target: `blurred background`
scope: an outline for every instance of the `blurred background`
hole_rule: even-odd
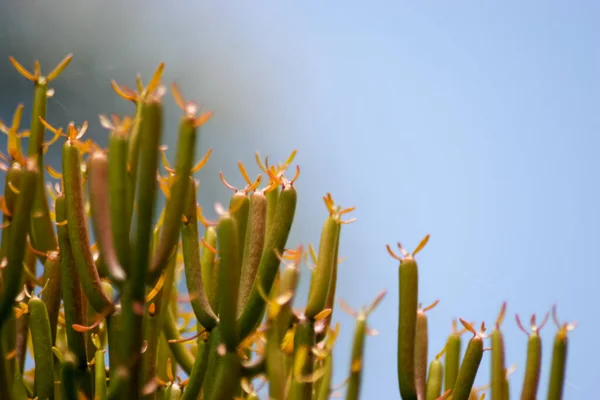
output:
[[[220,170],[233,185],[245,186],[236,164],[241,160],[253,175],[259,172],[254,159],[256,151],[273,162],[284,161],[295,148],[302,173],[297,183],[300,203],[288,246],[316,244],[327,212],[322,198],[328,191],[342,207],[356,206],[356,222],[343,227],[338,295],[355,308],[368,304],[384,288],[388,295],[368,323],[381,334],[368,338],[362,399],[399,398],[396,380],[397,279],[398,263],[387,254],[385,245],[400,242],[411,251],[428,232],[432,239],[420,255],[420,300],[426,305],[440,298],[440,304],[429,312],[430,358],[442,349],[454,317],[493,325],[503,300],[508,302],[508,313],[503,326],[507,344],[507,363],[518,365],[510,380],[513,397],[521,392],[527,337],[515,326],[515,312],[526,321],[533,312],[541,319],[556,302],[560,320],[580,323],[570,336],[565,399],[592,399],[600,376],[592,366],[600,354],[593,340],[600,327],[598,316],[599,173],[600,37],[600,3],[592,1],[416,2],[371,1],[367,2],[172,1],[82,2],[59,0],[6,1],[0,5],[0,119],[9,122],[18,102],[26,104],[22,128],[29,126],[33,85],[18,74],[7,60],[10,54],[30,70],[37,59],[46,74],[69,52],[75,54],[71,65],[51,86],[57,91],[48,104],[48,121],[58,127],[89,120],[89,136],[104,146],[108,132],[98,123],[98,113],[133,114],[133,105],[118,97],[110,87],[110,79],[134,88],[136,74],[141,73],[146,84],[161,60],[166,63],[164,82],[177,81],[186,100],[196,100],[216,114],[202,130],[198,158],[211,146],[214,151],[208,165],[196,175],[201,182],[200,202],[209,218],[215,218],[214,202],[227,203],[231,192],[219,182]],[[337,344],[334,383],[341,384],[347,376],[354,320],[336,307],[333,320],[341,322],[342,333]],[[172,157],[180,112],[169,93],[166,98],[165,142]],[[555,325],[551,322],[543,329],[544,353],[540,395],[545,397]],[[490,355],[485,355],[476,385],[488,384]],[[60,144],[49,150],[48,163],[59,169]],[[301,292],[308,290],[306,268]],[[0,137],[0,149],[6,150],[6,137]]]

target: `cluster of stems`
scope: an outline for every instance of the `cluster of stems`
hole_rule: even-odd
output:
[[[458,318],[464,329],[458,331],[456,319],[452,322],[452,330],[443,349],[430,362],[428,356],[428,344],[429,336],[427,311],[435,307],[438,301],[423,309],[418,302],[419,294],[419,277],[418,266],[414,256],[424,248],[430,238],[428,234],[411,255],[398,243],[401,256],[395,253],[387,246],[389,254],[399,262],[399,306],[397,358],[398,387],[401,400],[483,400],[489,393],[491,400],[506,400],[510,399],[509,377],[516,367],[506,367],[504,338],[500,327],[506,313],[507,303],[503,303],[491,334],[487,334],[484,321],[479,331],[474,328],[474,323]],[[531,317],[531,334],[524,328],[518,315],[515,316],[518,326],[528,337],[525,373],[520,392],[520,400],[534,400],[538,398],[539,381],[542,368],[542,349],[540,331],[547,321],[550,313],[547,313],[542,323],[537,326],[535,314]],[[563,398],[568,342],[567,333],[575,328],[575,323],[559,323],[555,305],[552,309],[553,319],[557,327],[551,361],[547,394],[547,400],[559,400]],[[479,387],[474,386],[485,351],[491,351],[489,384]],[[467,332],[472,334],[463,353],[462,335]],[[490,339],[490,346],[484,347],[485,339]]]
[[[200,183],[194,176],[209,160],[211,149],[201,158],[197,156],[201,127],[211,119],[212,112],[201,112],[197,103],[185,101],[177,85],[171,84],[172,99],[184,113],[179,122],[174,163],[169,162],[163,140],[165,86],[161,83],[164,64],[160,64],[146,87],[138,75],[136,91],[111,81],[115,93],[136,107],[132,116],[100,115],[99,124],[109,132],[106,148],[85,137],[87,122],[60,127],[47,121],[46,104],[54,92],[48,85],[72,62],[69,54],[45,77],[36,61],[32,73],[11,57],[10,62],[21,75],[34,83],[33,103],[29,130],[19,129],[24,107],[19,103],[10,126],[0,122],[0,128],[7,136],[7,154],[0,153],[0,167],[5,173],[4,193],[0,198],[2,217],[0,251],[0,398],[10,400],[108,400],[211,400],[258,399],[262,389],[271,400],[326,400],[343,391],[347,400],[360,399],[366,336],[375,334],[366,321],[387,292],[381,292],[370,305],[355,310],[340,300],[340,307],[356,320],[346,379],[336,385],[333,381],[333,354],[340,327],[333,324],[342,226],[354,221],[342,219],[355,208],[340,208],[329,193],[323,197],[327,213],[316,250],[287,244],[296,212],[298,166],[289,180],[287,173],[295,157],[295,150],[284,163],[272,165],[255,155],[261,173],[252,181],[241,162],[237,165],[247,186],[238,190],[221,175],[222,184],[234,191],[227,206],[216,204],[217,221],[206,220],[196,198]],[[402,257],[390,252],[399,262],[398,384],[402,400],[446,399],[467,400],[482,398],[489,387],[473,387],[484,352],[485,325],[478,331],[462,318],[463,332],[455,326],[444,349],[429,363],[427,314],[438,302],[424,308],[418,303],[418,267],[414,257],[428,243],[428,235],[411,255],[399,245]],[[506,311],[505,303],[491,335],[492,370],[489,388],[494,400],[508,399],[508,375],[500,326]],[[553,317],[559,329],[554,341],[548,399],[562,399],[568,334],[575,324],[559,324],[554,308]],[[541,341],[538,327],[533,316],[528,334],[529,342],[522,399],[536,399],[541,366]],[[311,276],[306,304],[297,305],[296,297],[302,262],[308,265]],[[43,161],[48,148],[55,143],[62,144],[61,167],[55,169]],[[461,361],[461,334],[473,333]],[[160,208],[159,195],[166,201]]]
[[[0,125],[8,137],[8,154],[2,154],[5,186],[0,202],[3,219],[0,257],[2,261],[0,295],[0,398],[10,400],[202,399],[213,400],[256,399],[264,384],[270,399],[328,399],[336,389],[333,380],[333,350],[340,327],[332,323],[339,260],[338,251],[342,225],[353,221],[341,218],[352,210],[336,206],[330,194],[323,197],[327,213],[317,251],[287,245],[296,210],[298,166],[291,179],[285,176],[294,159],[295,150],[285,163],[272,165],[255,155],[261,173],[252,181],[241,162],[238,167],[247,185],[242,190],[231,186],[221,173],[222,182],[233,191],[228,206],[216,204],[217,221],[206,220],[196,198],[200,182],[193,176],[208,162],[211,151],[197,161],[201,127],[210,120],[212,112],[202,112],[194,102],[186,102],[176,84],[171,84],[171,96],[184,113],[179,122],[174,163],[169,162],[163,141],[163,98],[167,91],[161,81],[164,67],[161,63],[146,87],[138,75],[136,91],[112,82],[115,93],[135,106],[135,114],[126,117],[100,115],[100,125],[109,131],[107,147],[83,137],[89,125],[70,123],[64,128],[50,123],[45,111],[48,98],[55,93],[47,86],[72,62],[69,54],[45,77],[37,61],[33,73],[10,57],[16,70],[35,85],[30,129],[20,130],[23,105],[18,106],[11,125]],[[346,399],[359,399],[365,336],[373,332],[367,327],[367,317],[384,296],[384,291],[368,306],[356,312],[345,306],[357,319],[347,380],[340,387],[346,386]],[[305,306],[293,308],[302,262],[310,264],[311,286]],[[61,168],[54,168],[44,162],[44,154],[53,143],[62,144]],[[159,207],[159,195],[165,199],[164,207]]]

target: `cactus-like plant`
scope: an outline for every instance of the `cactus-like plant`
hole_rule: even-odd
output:
[[[163,148],[163,97],[166,91],[161,81],[164,64],[160,65],[146,87],[138,76],[138,92],[111,82],[116,93],[137,106],[134,116],[100,116],[100,124],[110,132],[106,150],[85,136],[87,121],[78,128],[72,121],[65,129],[52,126],[46,120],[46,101],[53,92],[48,86],[72,61],[69,54],[45,77],[36,61],[33,74],[11,57],[15,70],[35,84],[30,130],[19,130],[23,106],[18,104],[11,126],[0,125],[8,137],[7,155],[2,154],[5,183],[0,205],[2,216],[0,310],[0,398],[11,400],[36,399],[150,399],[219,400],[260,398],[254,385],[268,383],[268,399],[327,399],[333,394],[333,353],[340,325],[332,326],[342,225],[352,222],[343,218],[355,208],[340,208],[329,193],[323,197],[328,213],[322,228],[318,251],[288,245],[298,199],[296,184],[300,170],[296,167],[290,180],[288,172],[296,151],[284,163],[272,165],[256,156],[262,174],[252,181],[241,162],[238,167],[248,186],[238,190],[221,176],[223,183],[234,191],[227,207],[217,204],[218,221],[207,221],[195,198],[199,186],[193,175],[209,160],[210,151],[196,163],[200,129],[213,115],[184,100],[177,85],[170,85],[174,101],[184,111],[179,126],[175,159],[172,167]],[[401,257],[388,250],[399,263],[398,344],[397,352],[399,396],[404,400],[452,398],[456,400],[478,399],[481,388],[472,387],[484,355],[485,323],[477,333],[472,324],[461,318],[464,331],[457,331],[456,322],[444,349],[429,362],[427,309],[419,306],[419,273],[415,255],[427,245],[428,235],[411,255],[399,245]],[[360,399],[365,337],[373,332],[366,320],[385,295],[383,290],[369,306],[356,311],[342,302],[342,309],[357,318],[345,390],[347,399]],[[504,303],[491,336],[491,393],[494,400],[508,399],[508,370],[505,365],[503,337],[500,328],[507,307]],[[567,354],[567,334],[575,325],[558,323],[555,308],[553,315],[559,329],[555,340],[548,399],[561,399]],[[533,316],[521,399],[536,399],[541,368],[541,338]],[[306,306],[293,308],[303,259],[314,263]],[[62,171],[44,165],[44,156],[49,146],[62,140]],[[184,279],[189,307],[180,307],[179,280]],[[461,333],[473,333],[461,361]],[[158,214],[158,197],[162,192],[167,202]],[[27,354],[33,358],[34,368],[25,370]],[[22,139],[29,141],[26,156],[22,150]],[[43,179],[46,170],[52,180]],[[44,272],[38,277],[38,263]]]

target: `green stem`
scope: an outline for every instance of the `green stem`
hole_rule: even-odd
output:
[[[365,344],[366,328],[366,313],[361,312],[358,316],[355,330],[350,367],[350,377],[348,382],[348,386],[346,394],[346,400],[358,400],[360,392],[363,364],[363,356]]]
[[[46,196],[46,190],[44,176],[44,138],[45,128],[40,119],[46,119],[46,111],[48,86],[46,80],[39,79],[35,84],[34,92],[32,117],[30,127],[30,133],[28,151],[29,157],[35,157],[37,161],[37,168],[39,172],[36,184],[37,185],[33,210],[34,217],[31,221],[31,235],[32,243],[36,249],[43,253],[56,250],[58,245],[56,236],[50,214],[48,200]],[[45,262],[45,257],[40,257],[41,262]]]
[[[264,249],[259,266],[256,280],[245,307],[238,319],[239,335],[240,340],[245,339],[255,328],[259,322],[265,307],[265,301],[260,292],[270,293],[273,283],[278,272],[279,260],[278,255],[284,254],[283,253],[294,218],[297,199],[297,194],[295,188],[289,183],[281,192],[278,199],[276,212],[272,223],[271,232],[267,237]]]
[[[267,202],[265,195],[261,192],[254,192],[250,197],[249,203],[248,222],[245,231],[245,242],[243,252],[240,285],[240,291],[238,303],[238,310],[241,312],[250,294],[255,280],[264,246],[266,218]],[[240,230],[244,228],[240,223],[238,226]]]
[[[553,348],[551,367],[548,391],[548,400],[561,400],[563,397],[565,374],[567,356],[568,342],[567,332],[565,328],[561,326],[555,337]]]
[[[177,145],[176,163],[174,181],[170,188],[170,195],[167,201],[161,233],[156,250],[153,256],[149,273],[149,280],[154,281],[165,267],[169,257],[177,243],[179,236],[181,224],[181,217],[185,210],[187,205],[186,201],[187,195],[190,185],[190,176],[195,154],[197,135],[197,130],[195,126],[195,119],[186,115],[181,121],[179,129],[179,135]]]
[[[69,351],[73,354],[76,359],[77,368],[84,372],[88,370],[85,340],[85,334],[77,331],[73,328],[73,324],[84,325],[84,310],[81,285],[77,274],[74,260],[72,256],[71,247],[69,239],[68,228],[66,224],[66,199],[64,194],[60,194],[55,201],[55,208],[60,249],[62,284],[62,296],[64,305],[65,325],[67,339]]]
[[[426,395],[425,400],[435,400],[439,398],[442,394],[443,372],[443,366],[441,361],[437,357],[432,360],[430,364],[428,378],[427,376]]]
[[[462,342],[460,333],[454,331],[449,336],[447,340],[445,353],[444,386],[445,391],[454,389],[455,384],[460,366],[460,362]]]
[[[104,352],[100,349],[98,349],[95,354],[95,395],[94,400],[106,400],[107,398],[106,375],[106,371],[104,361]]]
[[[194,363],[194,357],[189,350],[185,347],[185,343],[180,342],[181,338],[179,334],[175,317],[171,309],[166,309],[166,319],[163,328],[163,333],[167,341],[176,341],[174,342],[170,342],[169,345],[175,359],[187,375],[191,373]]]
[[[241,365],[237,354],[235,353],[225,353],[219,361],[216,376],[213,395],[208,400],[231,400],[240,386]]]
[[[196,206],[195,185],[190,181],[191,185],[188,194],[187,211],[185,215],[186,219],[181,225],[182,247],[185,271],[186,284],[190,298],[191,305],[196,317],[205,329],[212,330],[218,322],[218,318],[211,307],[205,289],[205,284],[203,281],[203,271],[204,265],[201,264],[200,248],[198,237],[198,227]],[[206,253],[210,251],[205,249]]]
[[[424,400],[425,398],[427,379],[428,342],[428,322],[426,314],[420,309],[417,314],[415,349],[415,384],[418,400]]]
[[[54,399],[54,376],[52,371],[54,370],[54,356],[52,350],[52,341],[50,324],[46,307],[43,301],[35,297],[28,302],[29,313],[31,324],[31,333],[34,352],[35,370],[35,394],[40,399]]]
[[[112,234],[112,240],[118,260],[127,274],[129,266],[130,240],[129,236],[131,217],[128,213],[129,206],[127,200],[127,154],[129,143],[128,137],[118,131],[112,131],[109,141],[108,166],[108,181],[110,216],[110,222]]]
[[[469,342],[461,365],[452,395],[452,400],[468,400],[480,365],[483,354],[483,340],[480,335],[475,335]]]
[[[10,372],[6,358],[6,352],[4,348],[5,346],[4,340],[2,340],[0,340],[0,387],[4,388],[8,388],[12,387],[13,376]],[[22,400],[14,398],[12,390],[4,390],[4,393],[6,400]],[[4,333],[2,329],[0,329],[0,334],[2,334],[2,339],[3,339]]]
[[[202,388],[208,366],[209,346],[208,342],[209,338],[208,332],[201,335],[198,341],[198,350],[195,357],[196,357],[190,374],[188,383],[184,389],[182,400],[196,400],[198,397]]]
[[[314,357],[312,350],[315,343],[314,324],[311,320],[302,317],[296,327],[294,338],[294,364],[292,372],[292,378],[289,395],[290,400],[310,400],[312,397],[313,387],[312,378],[314,367]]]
[[[416,400],[417,396],[415,384],[415,356],[416,324],[418,304],[418,267],[416,262],[412,257],[407,257],[401,261],[399,271],[399,311],[398,334],[398,368],[398,382],[402,400]]]
[[[219,279],[220,303],[219,313],[221,330],[221,338],[226,347],[229,352],[233,352],[237,349],[238,339],[236,328],[236,321],[239,290],[240,272],[241,267],[239,255],[239,251],[238,234],[236,221],[231,215],[223,215],[220,220],[217,229],[217,234],[219,245],[220,262]]]
[[[26,243],[26,239],[30,228],[31,214],[35,197],[36,189],[36,182],[39,172],[35,163],[35,159],[29,159],[26,167],[23,172],[13,220],[11,225],[10,244],[6,264],[4,268],[4,282],[21,282],[21,278],[23,273],[23,263],[27,248]],[[0,331],[11,314],[14,302],[22,287],[16,284],[4,285],[0,294]]]
[[[101,281],[92,255],[86,218],[82,180],[81,157],[80,151],[72,141],[68,140],[63,147],[63,170],[64,192],[66,197],[67,223],[70,245],[78,276],[86,296],[94,310],[99,314],[107,315],[114,311],[114,306],[111,300],[103,290]]]
[[[103,151],[98,150],[91,154],[88,160],[87,165],[89,196],[92,224],[94,235],[97,241],[99,250],[102,255],[102,260],[107,269],[109,277],[116,285],[121,286],[126,277],[125,272],[119,261],[115,247],[113,243],[113,232],[110,215],[109,194],[109,181],[108,177],[109,171],[108,159],[106,155]]]
[[[44,278],[45,288],[42,294],[42,299],[46,305],[50,323],[52,338],[52,345],[56,343],[57,328],[59,312],[61,300],[61,265],[60,256],[59,258],[55,251],[54,254],[47,256],[44,265]]]
[[[523,400],[532,400],[536,399],[539,385],[540,373],[542,357],[542,341],[537,331],[534,331],[529,337],[528,342],[526,366],[521,398]]]
[[[125,390],[122,394],[122,398],[128,400],[138,398],[142,369],[140,364],[143,338],[143,322],[146,280],[149,263],[157,183],[156,176],[158,165],[158,149],[162,134],[162,105],[158,99],[152,99],[142,104],[142,109],[140,129],[140,151],[138,213],[131,265],[122,297],[123,329],[128,334],[124,336],[122,349],[123,359],[131,373]]]
[[[313,271],[310,290],[305,312],[306,318],[314,319],[319,313],[323,311],[327,300],[335,262],[336,244],[340,233],[341,227],[339,220],[331,216],[326,219],[323,227],[321,235],[317,264]]]

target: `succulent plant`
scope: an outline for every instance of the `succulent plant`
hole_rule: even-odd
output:
[[[212,112],[201,112],[197,103],[185,101],[177,85],[171,84],[172,97],[182,111],[173,166],[169,161],[163,146],[163,100],[166,90],[162,83],[162,63],[146,86],[137,78],[137,92],[111,81],[117,95],[136,105],[135,116],[100,116],[100,124],[109,131],[107,149],[84,137],[89,124],[55,127],[46,121],[46,102],[53,92],[48,86],[73,60],[69,54],[45,77],[36,61],[33,74],[12,58],[8,58],[19,73],[34,83],[33,108],[29,130],[19,130],[24,105],[18,104],[11,126],[0,124],[8,137],[7,154],[2,154],[5,184],[0,203],[2,215],[0,310],[0,398],[11,400],[34,399],[257,399],[264,384],[270,399],[329,399],[337,390],[333,380],[333,354],[341,325],[333,324],[342,226],[354,221],[345,217],[355,209],[339,207],[328,192],[323,198],[327,212],[316,252],[311,246],[289,246],[288,239],[296,215],[298,166],[289,171],[296,154],[295,150],[284,163],[274,164],[255,156],[262,173],[252,180],[242,164],[237,164],[247,186],[235,189],[221,173],[221,180],[233,193],[227,206],[216,204],[217,221],[206,220],[196,198],[199,185],[194,176],[209,160],[211,149],[201,158],[197,155],[201,127],[211,119]],[[419,269],[415,256],[427,245],[428,235],[411,255],[399,244],[400,257],[388,246],[389,253],[399,262],[398,338],[397,359],[399,396],[405,400],[451,398],[461,400],[484,397],[484,388],[473,387],[485,350],[485,323],[478,332],[472,323],[459,319],[465,330],[459,331],[455,322],[445,348],[429,361],[427,312],[438,303],[422,308],[419,302]],[[369,305],[356,310],[340,300],[340,307],[356,319],[345,390],[346,399],[360,399],[366,336],[376,333],[368,324],[368,318],[387,293],[382,290]],[[491,399],[508,399],[508,378],[501,325],[506,312],[505,302],[491,334]],[[530,334],[517,322],[530,338],[522,399],[536,399],[541,368],[541,329],[548,316],[539,327],[532,316]],[[554,307],[554,319],[559,327],[552,357],[549,399],[561,399],[567,354],[567,334],[575,324],[559,324]],[[302,263],[313,266],[306,305],[295,304]],[[47,148],[62,141],[62,167],[60,172],[43,163]],[[462,333],[473,333],[462,356]],[[34,368],[25,371],[25,358],[32,357]],[[161,210],[158,199],[162,195],[166,201]],[[22,140],[27,141],[27,153],[22,151]],[[180,294],[180,281],[187,288]]]

